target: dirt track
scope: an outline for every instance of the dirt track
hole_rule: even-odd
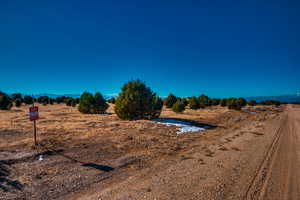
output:
[[[251,200],[255,199],[264,200],[296,200],[300,199],[300,117],[300,108],[289,105],[279,117],[268,121],[263,129],[253,129],[253,124],[246,125],[231,135],[237,136],[237,139],[227,142],[221,141],[216,144],[217,148],[209,147],[209,151],[213,152],[212,155],[204,157],[197,148],[188,156],[191,158],[181,161],[163,161],[151,169],[130,178],[124,181],[102,190],[98,190],[97,187],[89,190],[84,194],[72,196],[72,198],[83,199],[216,199],[220,200],[229,199],[247,199]],[[244,134],[240,138],[237,133],[247,133],[251,130],[257,136],[253,137],[248,134]],[[234,153],[230,152],[229,149],[235,149]]]
[[[288,106],[280,121],[280,125],[275,134],[272,144],[269,149],[263,162],[249,187],[249,190],[247,194],[247,199],[291,200],[295,200],[300,199],[300,175],[299,171],[300,167],[300,142],[299,138],[300,130],[300,109]]]

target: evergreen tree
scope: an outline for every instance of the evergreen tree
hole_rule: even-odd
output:
[[[190,108],[195,110],[200,108],[200,104],[199,103],[198,98],[194,97],[191,97],[189,101],[189,106]]]
[[[16,107],[20,107],[22,104],[22,100],[18,98],[18,99],[15,100],[15,105]]]
[[[11,100],[14,101],[17,99],[20,99],[22,102],[22,94],[20,93],[14,93],[12,94],[11,95]]]
[[[104,112],[108,109],[109,105],[106,102],[101,93],[97,92],[94,96],[94,100],[95,104],[94,105],[95,113],[97,114],[101,114],[106,113]]]
[[[104,114],[108,107],[108,105],[105,101],[102,95],[98,92],[94,95],[90,94],[92,93],[84,92],[81,96],[79,102],[79,106],[78,108],[81,113],[90,114]]]
[[[185,106],[183,102],[179,100],[177,100],[177,102],[173,105],[172,110],[177,113],[181,113],[185,110]]]
[[[256,106],[257,104],[258,103],[254,100],[252,100],[248,102],[248,105],[251,106]]]
[[[33,102],[33,98],[30,96],[24,96],[24,103],[28,105],[28,104],[32,104]]]
[[[130,81],[123,86],[121,92],[116,100],[115,107],[115,111],[119,118],[124,119],[130,120],[139,119],[149,119],[159,117],[162,109],[163,103],[161,99],[153,93],[151,89],[145,85],[145,83],[138,80]]]
[[[210,105],[210,103],[209,105],[210,101],[209,97],[205,95],[200,95],[202,96],[199,96],[198,100],[200,108],[204,108]]]
[[[9,96],[6,94],[0,91],[0,110],[10,110],[12,106],[12,102]]]
[[[226,107],[227,105],[227,99],[222,99],[220,100],[220,104],[222,107]]]
[[[243,98],[239,98],[238,100],[240,105],[243,107],[247,105],[247,101]]]
[[[175,95],[171,94],[169,94],[169,95],[165,100],[165,102],[164,102],[167,108],[172,108],[172,107],[177,101],[177,97]]]

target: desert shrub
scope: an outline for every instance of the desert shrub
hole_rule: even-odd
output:
[[[94,105],[95,113],[99,114],[104,113],[106,113],[104,112],[108,109],[109,105],[106,102],[106,101],[100,92],[98,92],[94,95],[94,99],[95,103]]]
[[[37,100],[38,102],[39,103],[45,105],[47,105],[49,102],[49,97],[47,96],[40,96],[40,98],[39,96]]]
[[[200,108],[205,108],[205,107],[210,105],[210,101],[209,97],[205,95],[200,95],[202,96],[199,96],[198,100]]]
[[[49,98],[49,104],[52,105],[54,104],[54,99],[53,98]]]
[[[179,100],[177,100],[177,102],[173,105],[172,110],[177,113],[181,113],[185,110],[185,106],[183,102]]]
[[[73,98],[71,102],[71,105],[72,107],[76,107],[77,103],[77,98],[75,99]]]
[[[258,103],[254,100],[252,100],[248,102],[248,105],[251,106],[256,106],[257,104]]]
[[[239,98],[238,100],[240,105],[243,107],[247,105],[247,101],[243,98]]]
[[[187,106],[189,105],[189,100],[186,98],[184,98],[181,100],[184,105]]]
[[[24,103],[28,105],[28,104],[32,104],[33,102],[33,98],[30,96],[24,96],[24,100],[23,98],[24,102]]]
[[[220,104],[220,99],[214,98],[212,99],[210,99],[210,105],[216,106]]]
[[[220,104],[222,107],[226,107],[227,105],[227,99],[222,99],[220,100]]]
[[[167,108],[172,108],[172,107],[177,101],[177,97],[175,95],[171,94],[169,94],[169,96],[165,99],[164,104],[165,104]]]
[[[278,107],[279,105],[280,107],[281,103],[280,101],[276,101],[275,100],[274,105]]]
[[[242,106],[243,107],[240,100],[235,98],[229,98],[227,101],[227,105],[229,109],[240,110],[241,110]]]
[[[0,91],[0,110],[7,110],[11,109],[12,105],[12,102],[9,96],[6,94]]]
[[[65,102],[67,106],[71,106],[72,104],[73,99],[71,98],[69,98],[65,100]]]
[[[81,96],[79,100],[79,105],[78,109],[81,113],[88,114],[104,114],[108,107],[108,105],[103,97],[101,93],[98,92],[94,95],[90,94],[92,93],[84,92]],[[72,106],[72,101],[71,104]],[[73,104],[74,106],[74,103]]]
[[[281,102],[280,101],[270,100],[264,100],[266,101],[262,101],[261,104],[264,105],[271,105],[280,106],[281,104]]]
[[[14,101],[18,99],[20,99],[22,102],[22,94],[20,93],[14,93],[12,94],[11,95],[11,100]]]
[[[199,103],[198,98],[194,97],[191,97],[189,101],[189,106],[190,108],[195,110],[200,108],[200,107]]]
[[[20,107],[22,104],[22,100],[18,98],[18,99],[15,100],[15,105],[16,107]]]
[[[153,93],[151,89],[145,85],[145,83],[139,80],[135,80],[127,82],[122,88],[121,92],[117,98],[115,104],[115,111],[119,118],[124,119],[130,120],[139,119],[148,119],[155,118],[159,117],[162,109],[163,103],[161,99],[154,93]]]
[[[63,102],[63,98],[61,97],[56,97],[55,100],[56,103],[59,104]]]

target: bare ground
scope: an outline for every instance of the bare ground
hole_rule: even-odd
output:
[[[300,108],[289,106],[282,112],[283,108],[262,108],[256,107],[239,112],[217,107],[196,111],[188,110],[183,114],[175,114],[167,109],[162,113],[162,117],[174,117],[187,119],[218,126],[216,129],[180,135],[176,135],[176,127],[167,127],[151,121],[123,121],[118,119],[111,109],[111,115],[102,116],[96,115],[82,115],[73,108],[60,105],[41,106],[41,118],[38,122],[39,144],[38,148],[32,145],[32,124],[28,121],[26,113],[29,107],[24,107],[10,111],[0,111],[0,199],[183,199],[299,199],[299,172],[295,169],[299,168],[299,118]],[[44,159],[39,161],[40,156]]]

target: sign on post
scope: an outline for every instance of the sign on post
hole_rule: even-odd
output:
[[[37,145],[36,134],[36,119],[37,121],[39,117],[38,108],[38,107],[33,104],[32,107],[29,108],[29,115],[30,121],[33,121],[34,138],[34,142],[36,146]]]
[[[33,121],[38,120],[39,117],[38,108],[37,106],[33,106],[29,108],[29,113],[30,121]]]

